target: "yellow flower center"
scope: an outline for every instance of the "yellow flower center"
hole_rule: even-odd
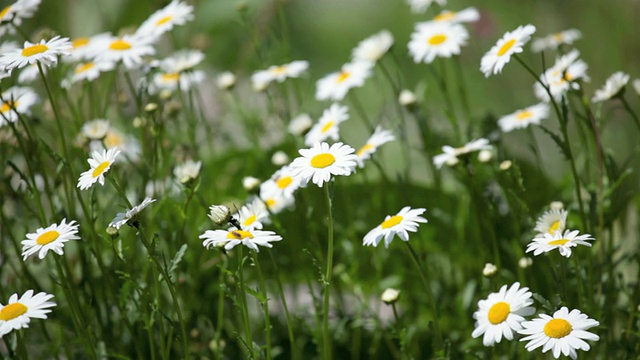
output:
[[[529,118],[533,115],[530,111],[526,111],[520,111],[516,114],[516,118],[521,121],[525,120]]]
[[[274,68],[271,71],[276,74],[284,74],[286,72],[287,68],[286,66],[278,66]]]
[[[26,306],[18,302],[9,304],[4,307],[0,311],[0,321],[8,321],[16,318],[26,313],[28,309]]]
[[[56,240],[60,235],[59,231],[54,230],[50,230],[42,234],[36,239],[36,243],[39,245],[46,245]]]
[[[18,106],[18,102],[16,101],[8,101],[4,103],[3,103],[1,107],[0,108],[0,112],[5,113]]]
[[[21,53],[23,57],[30,57],[44,52],[48,50],[47,46],[43,44],[37,44],[30,46],[23,49]]]
[[[178,80],[180,75],[179,73],[166,73],[161,76],[163,81],[174,82]]]
[[[553,38],[556,42],[560,43],[564,42],[564,37],[562,33],[556,33],[552,35]]]
[[[284,176],[286,177],[279,178],[276,182],[277,186],[281,189],[285,189],[287,187],[291,184],[293,180],[291,176]]]
[[[341,83],[347,79],[351,76],[351,72],[341,71],[336,81],[337,83]]]
[[[156,25],[161,25],[171,20],[173,17],[174,16],[170,15],[162,18],[156,22]]]
[[[4,8],[0,13],[0,19],[4,19],[4,18],[10,10],[11,8],[11,6],[8,6]]]
[[[403,217],[399,215],[395,215],[391,217],[383,222],[382,221],[381,228],[384,229],[390,228],[400,223],[403,219]]]
[[[373,145],[369,144],[365,144],[364,146],[360,148],[357,152],[357,156],[361,156],[362,154],[368,150],[369,150],[373,149]]]
[[[489,309],[488,316],[488,320],[494,325],[499,324],[506,320],[506,319],[510,313],[510,305],[505,302],[497,302]]]
[[[275,199],[271,198],[270,198],[266,200],[265,203],[267,206],[267,207],[271,209],[276,203]]]
[[[325,133],[327,131],[334,125],[334,121],[330,121],[321,129],[321,133]]]
[[[89,42],[89,38],[87,37],[82,37],[74,40],[73,40],[72,44],[74,49],[77,48],[87,45]]]
[[[95,178],[101,175],[110,164],[111,164],[110,161],[107,161],[103,162],[96,167],[92,173],[92,177]]]
[[[92,62],[86,62],[88,63],[84,63],[77,66],[74,72],[76,74],[84,73],[85,72],[93,68],[96,65]]]
[[[324,168],[328,166],[329,166],[335,162],[335,157],[331,154],[327,153],[323,153],[315,156],[311,159],[311,166],[315,168]]]
[[[555,233],[559,228],[561,224],[560,220],[556,220],[558,221],[553,222],[549,228],[548,233],[551,234]]]
[[[439,45],[446,41],[447,37],[446,35],[442,34],[437,34],[428,39],[429,46],[430,45]]]
[[[550,245],[557,245],[561,246],[565,244],[570,241],[567,239],[560,239],[558,240],[551,241],[547,244]]]
[[[516,41],[515,39],[512,39],[503,44],[503,45],[499,50],[497,54],[498,56],[502,56],[508,51],[512,48]]]
[[[558,339],[567,336],[572,331],[572,327],[570,323],[563,319],[553,319],[548,321],[543,330],[545,334],[549,337]]]
[[[454,18],[456,14],[457,13],[449,11],[445,11],[440,14],[434,17],[434,21],[448,21]]]
[[[242,240],[246,238],[250,238],[251,240],[254,236],[251,233],[251,232],[243,230],[233,230],[228,233],[227,236],[228,239],[237,240]]]
[[[243,223],[244,226],[248,226],[255,222],[257,218],[256,215],[252,215],[246,219]]]
[[[128,42],[121,39],[117,39],[110,44],[109,49],[113,50],[122,51],[127,50],[131,48],[131,44]]]

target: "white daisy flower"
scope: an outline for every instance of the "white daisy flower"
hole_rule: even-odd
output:
[[[82,135],[89,139],[94,140],[100,140],[104,138],[107,134],[110,128],[110,122],[105,119],[95,119],[88,122],[83,125],[81,131],[82,131]]]
[[[406,0],[406,2],[410,5],[412,13],[424,13],[430,7],[432,3],[436,2],[437,4],[441,6],[445,6],[447,4],[447,0]]]
[[[352,51],[352,61],[364,61],[375,62],[388,52],[394,42],[393,35],[387,30],[383,30],[361,41]]]
[[[363,86],[366,79],[370,77],[373,64],[367,61],[358,61],[344,64],[340,71],[332,73],[317,81],[316,86],[317,87],[316,96],[316,100],[333,100],[338,101],[343,99],[351,88]]]
[[[415,32],[411,34],[411,39],[408,45],[409,52],[416,63],[422,62],[429,63],[433,62],[436,57],[449,57],[459,54],[461,46],[465,45],[469,36],[467,31],[462,25],[448,22],[429,22],[417,26]]]
[[[272,66],[265,70],[258,71],[252,74],[251,79],[254,88],[264,88],[272,82],[276,81],[280,83],[284,82],[288,78],[297,78],[308,69],[309,65],[308,61],[293,61],[293,62],[286,64],[276,66]]]
[[[18,330],[24,328],[28,328],[30,323],[31,318],[46,319],[48,313],[52,312],[50,308],[56,306],[56,303],[49,301],[55,296],[42,292],[35,295],[33,290],[27,290],[19,299],[17,293],[11,295],[6,305],[0,304],[0,338],[14,330]]]
[[[150,40],[130,35],[125,35],[121,37],[110,36],[100,40],[95,46],[93,56],[96,62],[108,62],[115,63],[122,62],[128,70],[136,68],[143,63],[143,56],[155,55],[155,49],[149,43]]]
[[[291,120],[287,128],[289,133],[296,136],[300,136],[302,135],[313,126],[313,120],[308,114],[304,113],[299,115],[298,115]]]
[[[539,317],[529,321],[522,322],[523,329],[517,332],[522,335],[527,335],[519,341],[529,341],[524,347],[530,352],[542,346],[542,353],[552,350],[553,358],[559,358],[561,353],[574,359],[577,359],[577,349],[587,351],[591,348],[585,340],[594,341],[599,341],[599,336],[586,330],[599,325],[598,321],[589,318],[587,315],[576,309],[569,311],[567,307],[563,307],[551,316],[544,314],[540,314]]]
[[[358,167],[363,168],[364,166],[364,161],[370,158],[372,154],[376,152],[378,147],[388,142],[395,140],[395,138],[391,131],[383,130],[381,126],[377,126],[373,134],[367,141],[356,153],[357,156],[356,160],[358,164]]]
[[[269,212],[268,212],[265,204],[261,200],[256,198],[256,199],[249,203],[241,207],[237,215],[234,216],[243,229],[248,230],[261,230],[264,223],[268,223],[269,219]]]
[[[258,245],[270,248],[273,246],[271,242],[279,241],[283,238],[272,231],[250,230],[208,230],[198,237],[204,240],[202,245],[206,248],[224,246],[224,250],[230,250],[237,245],[241,244],[246,246],[249,248],[259,252]]]
[[[7,71],[10,71],[16,68],[22,68],[30,64],[40,63],[43,66],[50,67],[56,64],[58,60],[58,56],[68,55],[72,47],[71,43],[67,37],[63,38],[57,36],[47,41],[43,39],[38,43],[33,43],[25,41],[23,47],[11,51],[3,54],[0,58],[0,67]]]
[[[580,31],[576,29],[569,29],[562,31],[556,33],[550,34],[542,38],[537,38],[532,40],[531,49],[534,52],[540,52],[546,50],[555,50],[561,45],[565,44],[570,45],[583,36]]]
[[[630,76],[623,72],[619,71],[610,76],[606,81],[604,87],[596,91],[591,101],[594,102],[602,102],[618,96],[623,93],[624,89],[630,78]]]
[[[205,76],[204,71],[198,70],[182,73],[176,72],[163,72],[155,73],[152,78],[152,81],[149,87],[149,91],[152,95],[158,93],[163,90],[175,91],[179,89],[184,92],[189,90],[204,80]]]
[[[65,57],[65,60],[75,62],[80,62],[93,61],[96,55],[96,49],[100,47],[105,41],[107,42],[113,38],[113,34],[106,32],[87,37],[79,37],[71,40],[72,48],[69,56]]]
[[[90,82],[98,78],[101,73],[110,71],[114,69],[115,64],[111,62],[102,61],[100,62],[89,61],[77,64],[74,68],[71,77],[71,83],[74,83],[86,80]]]
[[[355,149],[340,142],[334,144],[330,146],[325,142],[314,144],[312,148],[299,150],[301,157],[294,159],[290,166],[296,177],[300,179],[301,185],[306,185],[310,180],[319,187],[322,187],[323,183],[330,181],[333,175],[339,175],[348,176],[354,171],[356,164],[356,160]]]
[[[16,32],[15,28],[21,26],[23,18],[24,19],[33,17],[41,2],[41,0],[18,0],[12,4],[3,8],[0,12],[0,37],[6,34],[6,33],[15,34]]]
[[[191,70],[201,63],[205,57],[204,53],[198,50],[187,49],[185,50],[181,50],[174,53],[170,56],[160,61],[160,66],[165,72],[172,73],[181,73],[186,71]]]
[[[311,146],[315,143],[324,141],[328,139],[335,141],[339,140],[339,124],[349,119],[348,108],[337,103],[333,103],[329,108],[324,110],[322,115],[318,121],[309,131],[305,136],[304,145]]]
[[[129,134],[124,134],[119,130],[113,127],[111,127],[104,138],[102,143],[103,147],[107,149],[118,148],[122,153],[126,157],[130,160],[135,162],[139,159],[141,152],[141,146],[138,139],[134,136]]]
[[[525,26],[520,26],[516,29],[503,35],[503,37],[482,57],[480,70],[484,73],[485,77],[489,77],[491,75],[500,73],[505,64],[509,62],[511,55],[522,52],[524,44],[529,41],[530,37],[536,30],[535,26],[529,24]]]
[[[81,174],[77,185],[81,190],[85,190],[91,187],[95,182],[99,182],[103,187],[105,181],[104,174],[108,171],[120,152],[116,147],[108,150],[102,150],[102,152],[96,151],[92,152],[92,157],[88,159],[88,163],[90,164],[91,168]]]
[[[152,203],[157,200],[152,198],[146,197],[143,202],[129,209],[124,212],[117,213],[115,218],[111,221],[108,227],[112,227],[118,229],[122,226],[130,221],[133,217],[139,213],[145,208]]]
[[[551,235],[558,231],[563,232],[566,226],[566,221],[568,213],[566,210],[559,208],[561,209],[553,209],[546,212],[541,216],[537,219],[536,225],[534,229],[538,234],[539,236],[543,236],[545,234],[549,234]]]
[[[489,140],[482,138],[470,141],[462,147],[456,148],[449,146],[443,146],[442,148],[443,154],[440,154],[433,157],[433,162],[436,167],[441,168],[445,164],[452,166],[458,163],[458,156],[464,155],[471,152],[485,150],[493,150],[493,146],[489,144]]]
[[[272,155],[271,160],[272,164],[276,165],[277,166],[283,166],[290,163],[290,159],[288,155],[285,152],[281,151],[277,151]]]
[[[260,185],[260,195],[263,199],[282,196],[287,197],[292,197],[294,192],[301,186],[299,178],[295,176],[295,173],[290,166],[283,166],[271,176],[271,178]]]
[[[527,287],[520,288],[520,283],[516,282],[507,289],[507,285],[503,285],[497,293],[491,293],[486,299],[478,301],[478,310],[472,315],[476,321],[475,328],[472,333],[472,337],[476,338],[483,335],[483,346],[492,346],[496,343],[500,343],[503,337],[508,340],[513,340],[515,332],[522,329],[522,324],[524,317],[535,313],[535,309],[529,305],[533,304],[532,294]]]
[[[432,21],[439,22],[450,22],[454,23],[471,22],[475,22],[479,20],[480,16],[478,10],[474,7],[470,7],[457,12],[448,10],[444,10],[440,13],[434,17]],[[416,25],[420,27],[420,24]]]
[[[187,160],[181,164],[177,165],[174,169],[173,173],[180,183],[185,184],[192,180],[196,179],[199,175],[201,168],[202,163],[199,161]]]
[[[63,251],[64,243],[70,240],[78,240],[81,238],[76,235],[78,232],[78,225],[73,221],[66,223],[66,219],[63,219],[59,225],[55,223],[46,228],[38,228],[35,233],[26,234],[27,239],[22,241],[23,248],[22,251],[23,261],[33,254],[38,253],[39,260],[44,258],[50,250],[60,255],[63,255]]]
[[[184,25],[185,23],[194,19],[193,10],[194,12],[194,7],[186,3],[179,0],[174,0],[163,8],[155,12],[146,20],[139,27],[136,32],[136,36],[144,38],[151,38],[156,39],[163,34],[169,31],[176,25]]]
[[[540,81],[534,84],[534,92],[536,96],[543,101],[548,102],[550,99],[548,94],[540,82],[548,87],[551,94],[556,102],[560,101],[562,96],[570,89],[580,89],[580,84],[576,81],[581,80],[586,81],[590,80],[586,73],[588,66],[585,62],[579,59],[579,50],[573,50],[565,55],[557,57],[555,64],[550,68],[546,70],[540,78]]]
[[[236,82],[236,78],[234,74],[231,72],[227,71],[218,75],[216,79],[216,84],[219,89],[224,90],[228,90],[232,88],[235,84]]]
[[[4,126],[7,122],[11,122],[15,123],[19,118],[19,114],[23,114],[27,115],[30,114],[30,108],[39,101],[37,94],[29,88],[23,87],[12,87],[4,91],[0,96],[0,127]]]
[[[292,196],[286,196],[282,193],[272,192],[270,193],[260,194],[260,198],[264,203],[271,214],[277,214],[281,212],[285,209],[292,208],[295,204],[295,198]]]
[[[384,240],[385,248],[388,248],[394,237],[396,234],[402,241],[409,241],[409,232],[417,232],[420,223],[428,223],[427,219],[420,216],[427,210],[423,208],[413,209],[407,206],[403,208],[395,215],[387,215],[382,223],[367,233],[363,239],[363,245],[366,246],[370,245],[377,246],[383,238]]]
[[[568,258],[571,256],[572,252],[571,248],[580,245],[591,247],[591,243],[586,242],[596,240],[589,234],[578,235],[579,230],[565,230],[564,233],[561,231],[557,231],[552,234],[547,233],[541,234],[534,238],[527,246],[526,252],[533,252],[535,256],[557,249],[561,255]]]
[[[508,115],[503,116],[498,120],[498,124],[503,132],[509,132],[515,129],[522,129],[527,127],[531,124],[539,125],[540,121],[547,118],[550,110],[548,104],[544,103],[540,103],[517,111]]]

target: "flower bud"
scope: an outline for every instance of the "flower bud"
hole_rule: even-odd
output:
[[[482,271],[483,275],[486,277],[490,277],[494,275],[497,272],[497,268],[494,264],[490,263],[486,263]]]
[[[223,205],[212,205],[210,208],[209,218],[217,225],[222,226],[226,224],[231,218],[231,213],[229,208]]]
[[[381,296],[381,300],[387,304],[391,304],[395,303],[398,299],[400,294],[400,291],[396,289],[391,288],[387,288],[383,293]]]

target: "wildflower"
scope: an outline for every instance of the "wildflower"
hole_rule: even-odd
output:
[[[467,31],[462,25],[446,22],[432,22],[425,23],[416,27],[416,31],[411,35],[411,39],[408,45],[409,51],[416,63],[422,62],[429,63],[433,62],[436,57],[448,57],[459,54],[461,46],[465,45],[469,35]]]
[[[128,134],[124,134],[119,130],[113,127],[111,127],[103,140],[103,144],[106,149],[111,149],[117,147],[123,154],[125,156],[132,161],[137,161],[139,157],[141,151],[141,147],[139,141],[135,136]]]
[[[527,287],[520,288],[520,283],[516,282],[509,287],[503,285],[497,293],[491,293],[486,299],[478,301],[478,310],[472,315],[476,321],[475,328],[472,333],[472,337],[476,338],[483,335],[483,346],[491,346],[502,341],[503,337],[508,340],[512,340],[515,332],[522,329],[521,323],[524,321],[524,316],[532,315],[536,310],[529,305],[533,304],[532,294]]]
[[[39,259],[43,259],[47,254],[51,250],[59,255],[63,255],[63,251],[64,243],[70,240],[78,240],[81,238],[77,236],[78,230],[78,225],[73,221],[66,223],[66,219],[63,219],[59,225],[55,223],[46,228],[38,228],[35,233],[26,234],[27,239],[22,241],[23,248],[22,252],[23,260],[36,253],[38,253]]]
[[[191,70],[196,66],[201,63],[204,59],[205,55],[199,50],[188,49],[186,50],[181,50],[174,53],[170,56],[160,61],[160,68],[169,73],[180,73]]]
[[[447,0],[407,0],[407,2],[410,6],[413,13],[424,13],[430,7],[433,2],[437,2],[439,6],[444,6],[447,4]]]
[[[549,113],[549,106],[543,102],[517,111],[508,115],[503,116],[498,120],[498,124],[503,132],[509,132],[515,129],[520,129],[528,127],[531,124],[539,125],[541,120],[547,118]]]
[[[77,185],[81,190],[85,190],[91,187],[95,182],[99,182],[104,187],[104,174],[108,171],[120,152],[117,147],[107,150],[109,151],[103,149],[102,152],[96,151],[92,152],[92,157],[88,159],[88,163],[90,164],[91,168],[81,174]]]
[[[518,266],[523,269],[524,269],[531,266],[533,262],[533,259],[529,257],[521,257],[518,262]]]
[[[210,208],[209,218],[217,225],[222,226],[229,222],[231,218],[231,213],[228,207],[221,205],[212,205]]]
[[[271,242],[279,241],[283,238],[272,231],[250,230],[234,229],[236,230],[208,230],[199,236],[200,239],[204,239],[203,244],[205,248],[224,246],[224,250],[230,250],[237,245],[241,244],[259,253],[258,245],[270,248],[273,246]]]
[[[72,45],[68,38],[63,38],[56,36],[48,41],[43,39],[38,43],[33,43],[25,41],[23,47],[4,53],[0,58],[0,67],[7,71],[17,68],[22,68],[29,64],[33,64],[38,63],[46,67],[50,67],[56,64],[58,60],[58,56],[64,55],[68,55]]]
[[[610,76],[606,81],[604,87],[596,91],[591,101],[594,102],[602,102],[621,95],[624,91],[625,87],[629,80],[630,76],[623,72],[619,71]]]
[[[112,39],[112,34],[106,32],[87,37],[79,37],[71,40],[72,48],[69,56],[65,58],[68,61],[79,62],[94,61],[97,49],[99,51],[100,46],[111,39]]]
[[[290,166],[296,177],[300,179],[301,184],[307,184],[310,180],[315,184],[322,188],[323,183],[330,181],[332,175],[342,175],[347,176],[352,173],[356,165],[356,160],[355,149],[340,142],[334,144],[330,146],[325,142],[320,143],[315,143],[312,148],[299,150],[301,157],[294,159]]]
[[[152,95],[164,90],[174,91],[178,89],[182,91],[187,91],[203,81],[205,77],[205,73],[199,70],[182,73],[178,72],[160,72],[153,74],[152,81],[149,87],[149,91]]]
[[[111,62],[100,61],[100,62],[89,61],[77,64],[74,69],[71,78],[71,83],[75,83],[84,80],[91,82],[99,77],[101,73],[110,71],[114,69],[114,64]]]
[[[299,136],[303,134],[312,127],[313,121],[309,115],[304,113],[297,116],[291,120],[288,126],[288,131],[293,135]]]
[[[203,164],[199,161],[188,160],[183,163],[175,167],[173,172],[175,176],[180,182],[180,183],[185,184],[197,178],[200,172],[201,166]]]
[[[4,126],[7,122],[16,122],[22,114],[28,115],[31,107],[39,101],[39,99],[35,92],[29,88],[23,87],[11,87],[0,95],[0,127]]]
[[[383,130],[380,126],[377,126],[374,133],[360,149],[356,153],[357,157],[356,160],[360,168],[364,168],[364,161],[370,158],[372,154],[376,152],[378,147],[388,142],[395,140],[395,138],[391,132],[387,130]]]
[[[391,288],[386,288],[381,296],[381,300],[387,304],[391,304],[396,303],[398,299],[400,294],[400,290],[395,289]]]
[[[534,230],[537,231],[540,236],[544,234],[552,234],[558,231],[564,231],[566,224],[566,220],[568,213],[567,211],[561,208],[559,209],[553,209],[546,212],[541,216],[537,220]]]
[[[364,61],[375,62],[388,52],[394,42],[393,35],[387,30],[383,30],[361,41],[352,52],[352,57],[353,61]]]
[[[216,83],[219,89],[224,90],[228,90],[232,88],[235,84],[236,82],[236,78],[234,74],[228,71],[222,73],[217,76]]]
[[[309,63],[306,61],[293,61],[292,63],[276,66],[272,66],[265,70],[257,71],[251,76],[251,80],[254,85],[254,88],[264,88],[273,81],[276,81],[281,83],[288,78],[297,78],[308,69]]]
[[[495,275],[498,269],[497,268],[494,264],[490,263],[486,263],[482,271],[483,276],[488,277]]]
[[[468,142],[462,147],[458,148],[454,148],[449,146],[443,146],[442,148],[443,154],[441,154],[434,156],[433,161],[434,165],[438,168],[440,168],[445,164],[450,165],[455,165],[459,161],[458,158],[460,156],[471,152],[483,150],[492,150],[493,146],[489,144],[489,140],[482,138]]]
[[[564,208],[564,206],[563,202],[559,201],[552,201],[549,206],[551,210],[560,210]]]
[[[512,161],[508,160],[504,160],[506,161],[501,162],[499,166],[499,168],[500,170],[505,171],[509,169],[512,165]]]
[[[576,309],[569,311],[567,307],[563,307],[551,316],[544,314],[540,314],[539,317],[529,321],[522,322],[522,329],[517,332],[526,336],[519,341],[529,341],[524,347],[530,352],[542,346],[542,353],[552,350],[554,358],[559,358],[561,353],[566,356],[570,356],[573,360],[577,359],[577,349],[587,351],[591,348],[585,340],[594,341],[599,341],[599,336],[585,330],[599,325],[598,321],[589,318],[587,315]]]
[[[42,292],[38,293],[34,296],[34,290],[27,290],[19,299],[17,293],[11,295],[6,305],[0,304],[0,338],[14,330],[18,330],[24,328],[28,328],[30,323],[31,318],[47,319],[47,314],[51,312],[50,308],[56,306],[56,303],[49,301],[55,296]]]
[[[531,50],[534,52],[540,52],[546,50],[555,50],[560,46],[564,44],[571,45],[575,41],[581,38],[582,36],[581,32],[576,29],[570,29],[562,31],[556,33],[550,34],[542,38],[533,39],[531,46]]]
[[[243,187],[246,191],[251,192],[255,191],[260,186],[261,182],[259,179],[251,176],[246,176],[248,177],[244,177],[242,181]]]
[[[356,61],[343,65],[340,71],[332,73],[317,81],[316,86],[317,86],[316,97],[317,100],[326,100],[328,99],[337,101],[342,100],[350,89],[354,87],[359,87],[363,86],[365,81],[371,74],[372,63],[367,61]]]
[[[385,248],[388,248],[394,237],[396,235],[404,241],[409,241],[409,232],[416,232],[420,223],[428,223],[427,219],[420,216],[427,210],[423,208],[413,209],[407,206],[403,208],[395,215],[387,215],[382,223],[370,231],[364,236],[363,245],[367,246],[370,245],[377,246],[384,237]]]
[[[532,252],[536,256],[544,252],[548,252],[558,248],[560,255],[568,258],[571,256],[572,252],[571,248],[580,245],[591,247],[591,243],[586,242],[596,240],[589,234],[578,235],[579,230],[565,230],[564,233],[561,231],[556,231],[552,234],[546,233],[537,235],[527,246],[526,252]]]
[[[129,209],[124,212],[117,213],[115,218],[112,220],[108,226],[113,228],[120,229],[122,225],[127,224],[131,220],[139,213],[149,205],[157,200],[152,198],[146,197],[143,202]],[[132,226],[137,227],[137,224],[134,223]]]
[[[401,105],[406,106],[411,106],[417,103],[417,98],[414,92],[413,92],[409,90],[405,89],[400,92],[398,100]]]
[[[505,64],[509,62],[511,55],[522,52],[524,44],[530,39],[530,37],[536,30],[535,26],[529,24],[525,26],[520,26],[513,31],[507,33],[482,57],[480,70],[484,73],[485,77],[489,77],[490,75],[500,73]]]
[[[483,163],[489,162],[493,157],[493,151],[491,150],[480,150],[478,154],[478,161],[482,162]]]
[[[289,197],[293,196],[294,191],[300,187],[300,178],[296,177],[293,169],[289,166],[284,166],[274,173],[269,180],[260,185],[260,194],[262,198],[280,197],[279,196]]]
[[[329,108],[324,110],[322,115],[318,121],[305,136],[305,145],[310,146],[317,142],[322,142],[329,138],[335,141],[339,140],[339,124],[349,119],[348,107],[334,103]]]
[[[276,165],[277,166],[282,166],[289,163],[290,161],[289,157],[285,152],[281,151],[277,151],[272,155],[271,160],[272,164]]]
[[[136,32],[136,37],[149,38],[153,39],[153,41],[166,32],[170,31],[175,25],[184,25],[185,23],[194,19],[193,13],[194,7],[178,0],[174,0],[163,8],[155,12],[146,20],[139,27]]]
[[[586,72],[589,66],[583,61],[578,59],[579,55],[579,50],[572,50],[572,51],[557,58],[555,64],[544,72],[539,81],[534,84],[534,92],[536,96],[543,101],[548,102],[550,97],[543,85],[549,88],[549,91],[557,103],[561,98],[569,89],[580,89],[580,84],[576,81],[581,80],[588,81],[590,80]]]
[[[238,213],[236,218],[237,222],[241,225],[242,229],[249,230],[261,230],[263,227],[263,223],[268,221],[269,217],[269,214],[264,203],[260,199],[256,199],[251,202],[247,204],[242,206]]]
[[[478,21],[480,17],[479,13],[475,7],[470,7],[457,12],[448,10],[444,10],[434,17],[432,21],[437,22],[448,22],[455,23],[470,22],[474,22]]]
[[[14,3],[0,10],[0,37],[7,33],[14,34],[15,32],[15,28],[20,27],[23,19],[32,18],[41,2],[41,0],[19,0]]]
[[[100,41],[96,46],[93,54],[96,62],[110,62],[115,63],[122,62],[128,70],[136,68],[143,63],[142,57],[155,54],[155,50],[150,44],[150,39],[138,37],[130,35],[125,35],[121,37],[115,37],[111,36]]]
[[[295,203],[295,198],[292,196],[286,196],[281,192],[268,192],[260,194],[260,198],[264,203],[267,207],[268,211],[273,214],[277,214],[285,209],[293,207]]]

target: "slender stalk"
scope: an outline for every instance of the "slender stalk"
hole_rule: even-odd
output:
[[[266,351],[266,356],[267,360],[269,360],[272,358],[271,353],[271,328],[269,311],[268,300],[269,302],[268,294],[264,279],[258,259],[257,252],[251,252],[253,259],[258,275],[260,290],[265,299],[263,306],[265,325]]]
[[[365,124],[365,125],[370,132],[373,133],[374,129],[374,127],[370,121],[363,106],[362,105],[355,94],[351,91],[349,94],[349,100],[350,98],[352,104],[355,109],[359,114]]]
[[[222,359],[222,347],[220,341],[222,330],[224,315],[224,301],[225,297],[224,286],[224,278],[225,270],[228,264],[228,260],[225,253],[221,252],[221,259],[223,263],[220,266],[220,270],[218,278],[219,289],[218,298],[217,319],[216,330],[214,338],[214,342],[218,350],[214,352],[217,360]]]
[[[620,95],[619,97],[625,109],[631,116],[632,117],[637,128],[640,130],[640,121],[638,117],[631,107],[626,99],[623,95]]]
[[[238,291],[241,302],[241,311],[243,319],[243,323],[245,332],[245,338],[246,344],[248,348],[250,357],[255,358],[249,318],[248,311],[246,295],[244,278],[243,271],[244,260],[243,249],[244,246],[240,244],[238,252],[238,269],[239,287]]]
[[[282,303],[285,314],[287,325],[289,339],[291,346],[292,355],[292,359],[296,359],[300,358],[298,353],[293,330],[293,326],[287,304],[279,274],[279,270],[276,262],[271,251],[268,251],[273,266],[275,270],[275,276],[278,287],[278,291],[280,299]]]
[[[333,263],[333,239],[334,241],[333,230],[332,203],[329,191],[330,184],[326,184],[323,188],[324,192],[328,215],[328,237],[327,260],[326,272],[324,282],[323,315],[323,359],[331,359],[332,342],[328,319],[328,317],[330,306],[330,294]]]

